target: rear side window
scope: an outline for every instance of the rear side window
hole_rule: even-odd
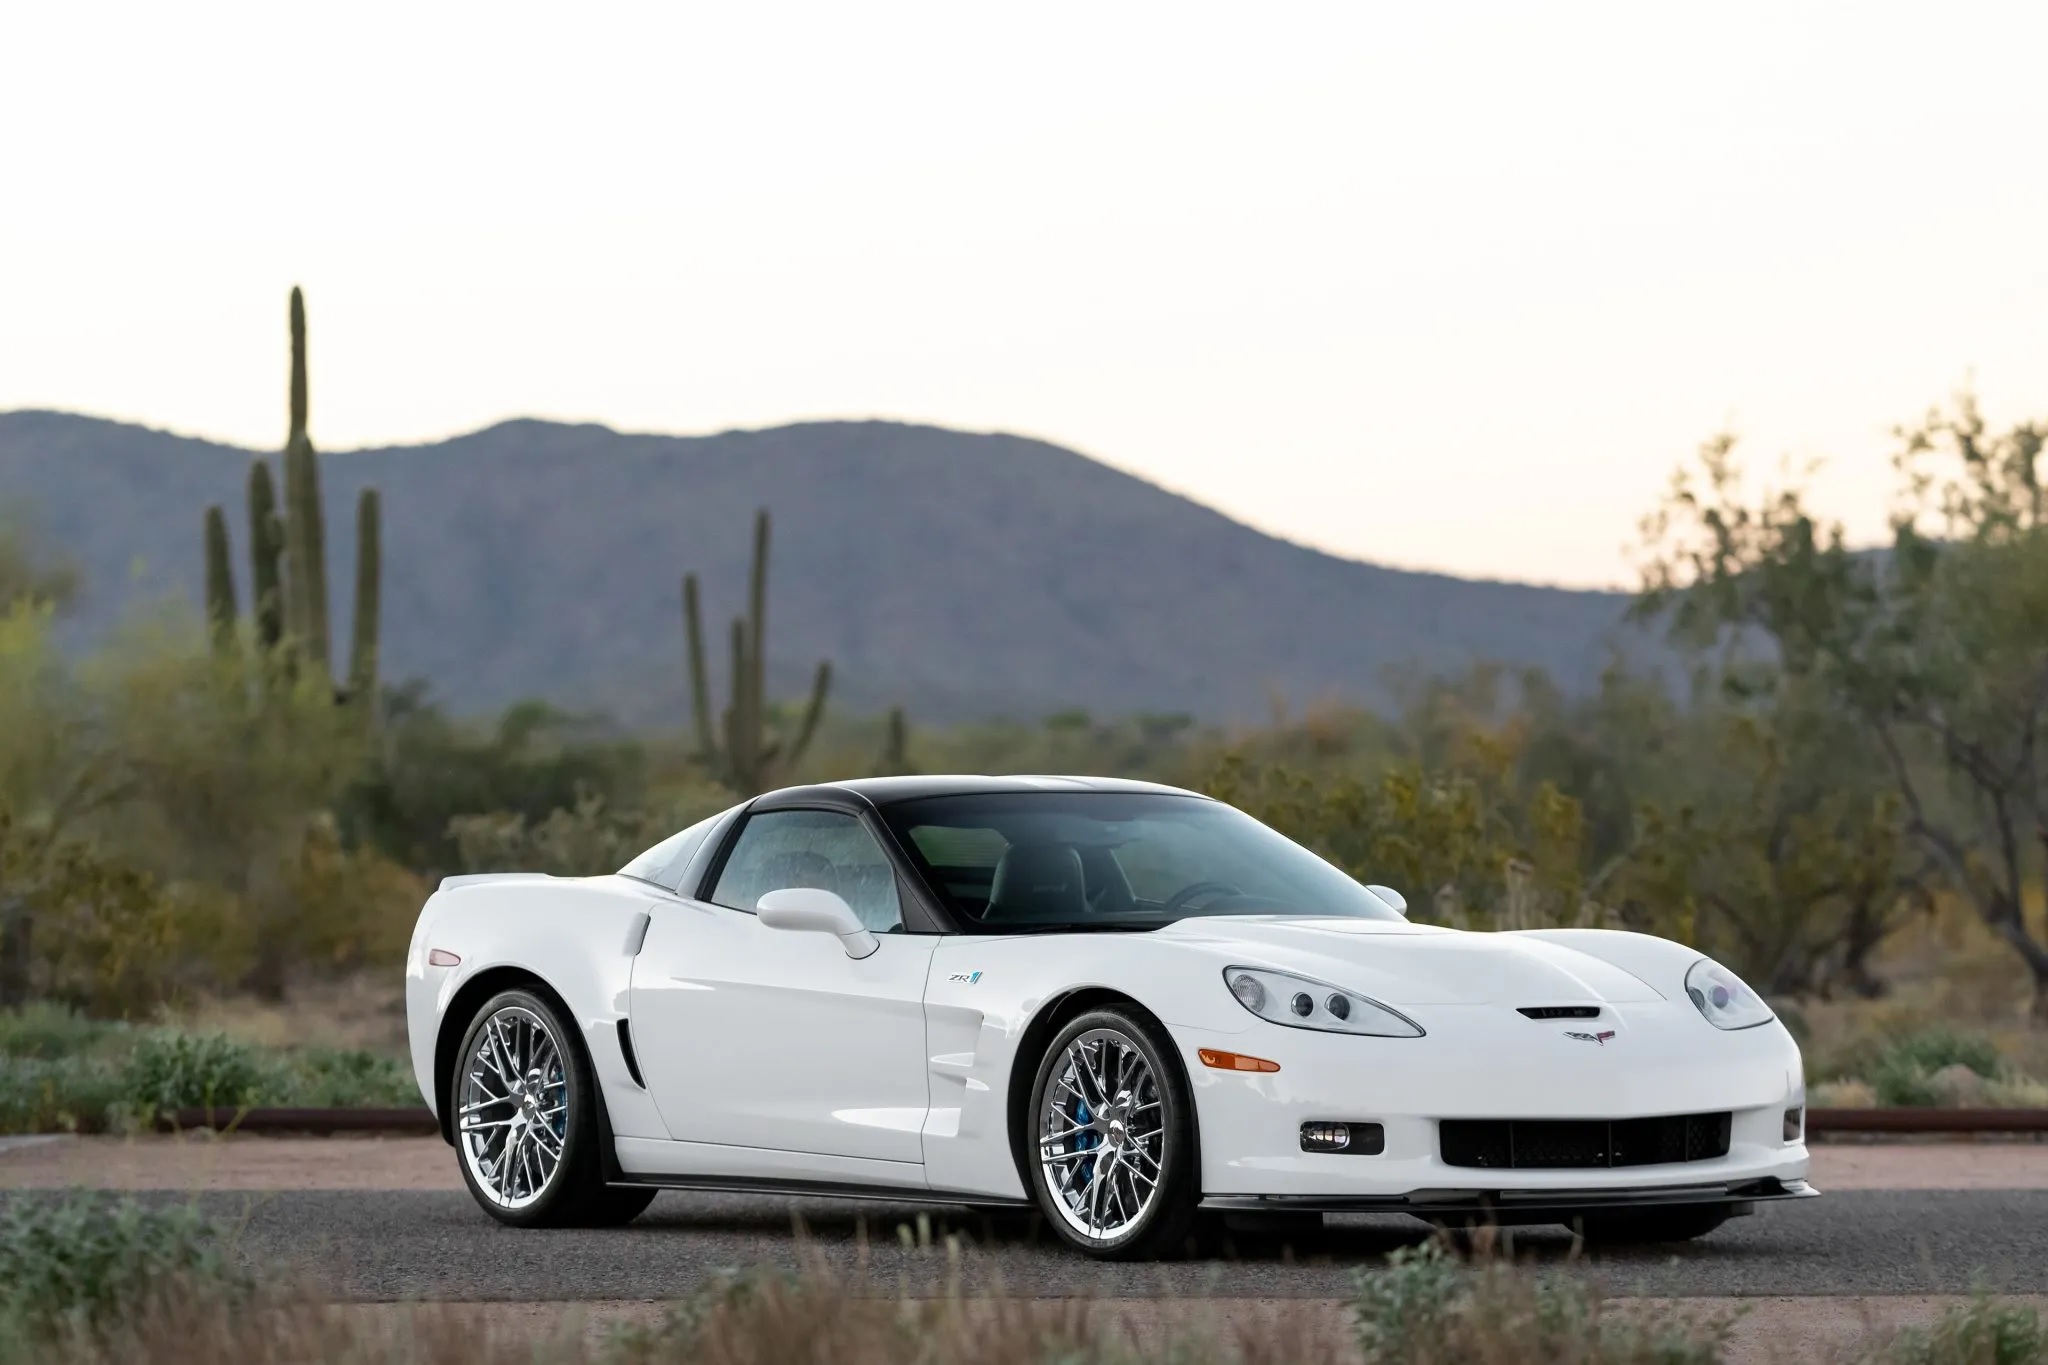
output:
[[[721,816],[714,815],[671,836],[644,852],[620,869],[620,874],[677,890],[678,882],[696,853]]]

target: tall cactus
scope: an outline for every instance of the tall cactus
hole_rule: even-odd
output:
[[[295,662],[329,672],[331,648],[324,514],[317,456],[308,433],[309,387],[306,358],[306,322],[303,292],[295,286],[290,294],[289,430],[283,456],[283,508],[267,461],[253,461],[247,487],[253,596],[250,605],[256,643],[267,652],[289,643]],[[336,689],[337,700],[375,696],[378,674],[378,639],[381,617],[381,503],[376,489],[365,489],[357,502],[356,596],[347,678]],[[219,637],[223,618],[231,639],[235,607],[232,572],[227,556],[225,516],[217,505],[206,513],[207,611]]]
[[[347,688],[350,698],[373,698],[378,674],[378,643],[381,609],[381,499],[376,489],[366,488],[358,495],[356,529],[356,584]]]
[[[204,525],[205,559],[205,598],[207,619],[216,648],[225,651],[232,646],[236,629],[237,607],[225,514],[217,504],[206,509]]]
[[[909,727],[904,709],[900,706],[891,707],[887,717],[884,746],[877,768],[877,774],[889,776],[910,774],[913,770],[908,756]]]
[[[767,572],[770,536],[769,513],[763,508],[756,515],[747,615],[734,619],[730,629],[731,683],[729,702],[720,716],[719,733],[714,733],[698,581],[694,573],[685,575],[682,586],[693,722],[700,761],[733,791],[750,796],[769,788],[773,778],[795,768],[809,747],[825,708],[831,682],[830,661],[819,661],[806,707],[793,735],[769,735],[769,708],[765,699],[765,647]]]
[[[307,664],[324,669],[329,663],[330,646],[323,510],[316,454],[307,431],[308,405],[305,308],[301,290],[295,286],[290,297],[291,372],[290,379],[290,427],[284,454],[285,534],[288,574],[287,623],[290,636]]]
[[[284,635],[284,605],[281,561],[284,551],[284,532],[278,517],[275,487],[268,463],[260,459],[252,462],[248,475],[247,502],[250,531],[253,593],[251,607],[256,642],[265,652],[276,649]]]

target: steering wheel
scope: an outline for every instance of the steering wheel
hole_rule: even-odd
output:
[[[1240,888],[1233,884],[1216,880],[1201,880],[1184,887],[1172,895],[1163,906],[1162,913],[1170,914],[1182,909],[1193,898],[1206,892],[1233,895],[1243,894]]]

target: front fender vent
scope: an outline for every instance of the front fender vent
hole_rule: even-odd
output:
[[[619,1044],[625,1065],[634,1083],[644,1090],[646,1086],[637,1062],[637,1058],[632,1042],[629,1021],[621,1018],[616,1025]]]
[[[1561,1019],[1587,1019],[1599,1017],[1602,1009],[1596,1005],[1560,1006],[1519,1007],[1517,1012],[1528,1018],[1538,1020]]]

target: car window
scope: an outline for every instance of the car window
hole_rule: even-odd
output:
[[[644,852],[620,869],[620,874],[678,890],[680,878],[690,861],[721,816],[714,815],[671,836]]]
[[[879,844],[858,819],[841,813],[813,811],[769,811],[750,816],[718,878],[711,899],[718,905],[751,912],[757,908],[760,897],[771,891],[793,887],[816,887],[833,891],[844,899],[868,930],[878,933],[902,931],[903,919],[894,870]]]
[[[917,798],[882,806],[881,816],[911,856],[917,871],[970,932],[1074,928],[1143,930],[1193,915],[1337,916],[1397,921],[1403,917],[1343,871],[1230,806],[1189,794],[1086,792],[979,793]]]

